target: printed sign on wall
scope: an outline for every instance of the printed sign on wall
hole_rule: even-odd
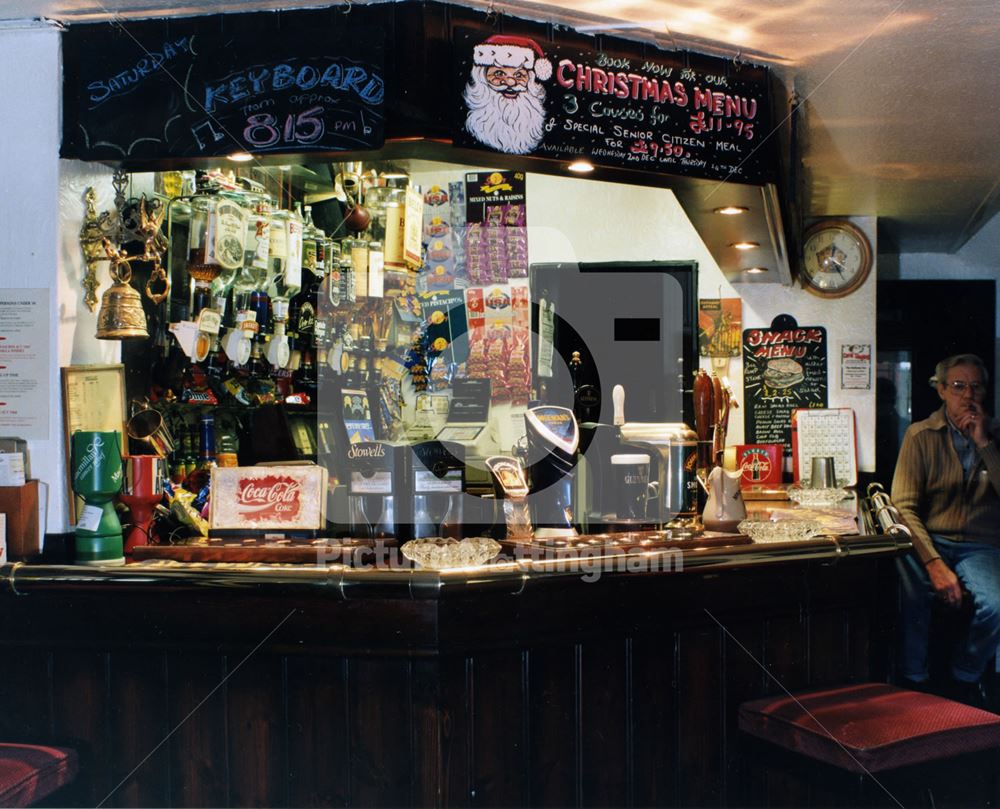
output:
[[[776,316],[769,328],[744,329],[743,336],[745,419],[746,440],[750,443],[780,443],[790,447],[792,411],[799,408],[826,408],[828,392],[827,371],[827,340],[825,328],[817,326],[799,327],[792,315]]]

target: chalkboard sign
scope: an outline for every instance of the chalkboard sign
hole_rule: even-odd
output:
[[[791,315],[779,315],[773,320],[770,329],[753,328],[743,330],[743,341],[745,417],[745,434],[748,443],[781,443],[790,448],[792,410],[800,408],[825,408],[827,404],[827,340],[825,327],[799,327]]]
[[[559,159],[585,158],[596,164],[747,183],[761,183],[773,180],[770,148],[764,144],[771,126],[766,71],[753,70],[754,78],[741,78],[731,61],[697,56],[697,63],[716,65],[717,73],[691,67],[686,53],[653,59],[623,57],[515,36],[491,35],[469,29],[455,31],[456,68],[461,81],[454,132],[455,145]]]
[[[278,12],[74,25],[64,34],[64,131],[61,156],[91,160],[129,160],[216,157],[242,151],[257,154],[376,149],[384,142],[383,30],[373,26],[352,25],[339,10],[282,14]]]

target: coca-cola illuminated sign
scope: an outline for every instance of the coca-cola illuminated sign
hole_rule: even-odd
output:
[[[327,474],[324,468],[311,466],[291,467],[238,467],[213,469],[210,527],[217,530],[252,529],[281,529],[294,530],[324,528]]]
[[[302,488],[299,482],[288,477],[268,476],[259,480],[252,479],[244,481],[238,491],[237,500],[237,509],[240,515],[250,519],[293,519],[300,513]]]

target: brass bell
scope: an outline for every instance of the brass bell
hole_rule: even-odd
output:
[[[103,293],[97,319],[98,323],[96,337],[102,339],[148,338],[147,326],[140,293],[128,283],[131,277],[131,271],[127,260],[120,254],[111,256],[112,262],[111,275],[115,283]]]

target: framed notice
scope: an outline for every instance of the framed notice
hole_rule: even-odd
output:
[[[62,385],[64,436],[70,523],[76,523],[77,499],[72,489],[70,454],[70,439],[73,433],[81,430],[116,431],[122,439],[121,447],[125,448],[126,397],[125,392],[124,364],[106,365],[69,366],[61,369]]]
[[[745,432],[748,443],[791,445],[791,418],[793,410],[805,408],[826,408],[828,398],[827,361],[827,337],[825,328],[817,326],[800,327],[792,316],[786,314],[775,317],[770,328],[745,329],[743,333]]]
[[[872,384],[872,343],[853,343],[841,342],[840,347],[840,386],[842,390],[871,390]]]

